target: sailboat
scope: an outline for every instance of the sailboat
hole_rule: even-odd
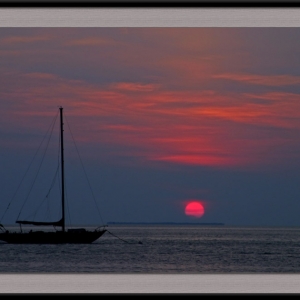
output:
[[[87,244],[92,243],[102,236],[106,231],[106,225],[101,225],[94,230],[90,230],[85,228],[74,228],[66,229],[65,206],[65,186],[64,155],[64,142],[63,135],[64,131],[63,126],[63,107],[59,107],[60,113],[60,153],[61,157],[60,161],[61,175],[61,216],[60,220],[52,222],[21,220],[17,220],[16,223],[20,225],[20,231],[18,232],[8,230],[0,223],[0,241],[2,241],[11,244]],[[52,226],[56,229],[53,231],[45,230],[43,231],[39,230],[35,231],[31,230],[26,232],[22,230],[22,225],[43,226]],[[60,231],[56,228],[60,228]]]

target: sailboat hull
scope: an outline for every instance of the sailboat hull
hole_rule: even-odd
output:
[[[63,231],[49,232],[39,231],[24,233],[8,232],[0,234],[0,240],[10,244],[89,244],[95,241],[103,235],[106,231],[105,228],[104,230],[76,232],[61,232]]]

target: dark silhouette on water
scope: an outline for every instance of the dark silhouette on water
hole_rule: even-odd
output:
[[[0,226],[0,240],[1,240],[7,243],[16,244],[64,244],[68,243],[75,244],[83,244],[92,243],[103,235],[106,231],[105,226],[101,226],[92,231],[90,231],[84,228],[66,229],[65,226],[65,207],[64,174],[64,158],[63,129],[63,108],[60,106],[60,143],[61,165],[61,198],[62,216],[60,220],[53,222],[41,222],[22,220],[17,220],[16,223],[20,224],[20,232],[11,232],[5,229],[1,223]],[[21,225],[48,226],[61,227],[61,230],[51,231],[36,231],[22,232],[22,228]]]

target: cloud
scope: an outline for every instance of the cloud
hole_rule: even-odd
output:
[[[33,72],[35,73],[27,73],[23,75],[25,77],[34,79],[39,80],[37,79],[50,80],[54,80],[59,78],[60,77],[54,74],[44,73]]]
[[[223,79],[242,82],[244,83],[261,85],[272,86],[277,86],[296,85],[300,83],[300,76],[282,75],[264,75],[242,74],[235,74],[225,73],[223,74],[215,75],[211,76],[216,79]]]
[[[3,38],[0,40],[1,44],[7,45],[11,44],[27,43],[31,43],[50,40],[50,37],[48,36],[11,36],[9,37]]]
[[[74,39],[69,40],[64,43],[65,46],[108,46],[115,45],[119,44],[116,41],[109,39],[93,37],[89,37],[91,38]]]
[[[58,106],[65,107],[66,114],[78,131],[77,140],[87,145],[91,143],[97,148],[105,146],[110,149],[104,156],[132,157],[138,160],[164,162],[177,164],[227,167],[234,166],[248,166],[269,163],[276,148],[278,157],[284,144],[292,148],[297,146],[293,131],[287,134],[287,130],[294,130],[300,127],[300,96],[296,94],[279,92],[256,94],[231,93],[223,95],[214,91],[175,91],[158,89],[155,84],[142,84],[138,82],[109,84],[99,87],[84,81],[66,79],[55,74],[34,72],[30,73],[11,72],[1,72],[1,82],[0,101],[7,109],[0,111],[2,128],[10,128],[9,123],[14,120],[14,130],[37,131],[42,130],[48,124],[44,119],[50,117]],[[256,97],[268,100],[267,104],[252,103],[251,99]],[[6,103],[3,99],[10,99]],[[93,155],[97,156],[96,149]]]
[[[150,92],[158,88],[159,85],[155,84],[150,84],[132,83],[123,82],[121,83],[113,84],[112,87],[113,89],[129,91],[138,92]]]
[[[3,57],[0,75],[0,97],[1,107],[0,116],[2,128],[11,128],[10,123],[14,119],[14,130],[38,131],[43,129],[45,121],[58,106],[63,106],[79,132],[78,140],[86,145],[92,144],[97,148],[110,149],[103,155],[135,158],[149,162],[157,161],[178,164],[214,166],[246,165],[270,161],[275,148],[278,156],[284,155],[284,145],[289,145],[291,149],[297,149],[296,131],[300,126],[300,96],[289,89],[300,82],[300,78],[282,70],[269,76],[261,75],[263,66],[255,64],[247,54],[248,48],[243,48],[241,36],[223,29],[207,30],[203,29],[150,28],[104,29],[69,29],[59,30],[39,30],[35,36],[22,36],[18,34],[2,37],[1,41],[10,46],[10,51],[4,48],[0,52],[8,55]],[[48,40],[53,32],[55,37],[50,43],[32,44],[36,42]],[[251,72],[240,72],[251,65]],[[274,87],[283,87],[286,91],[276,91]],[[97,158],[97,150],[92,153]]]

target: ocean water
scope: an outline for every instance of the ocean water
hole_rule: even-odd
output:
[[[208,226],[200,225],[109,225],[105,234],[92,244],[76,245],[16,245],[0,243],[0,273],[71,273],[120,274],[196,274],[261,273],[300,273],[300,228],[273,228],[251,227]]]

